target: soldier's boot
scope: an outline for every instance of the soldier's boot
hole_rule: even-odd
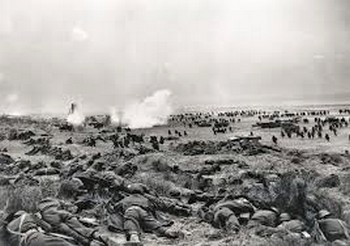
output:
[[[143,246],[143,245],[140,240],[139,234],[135,232],[134,233],[130,233],[130,236],[129,241],[124,244],[124,246]]]

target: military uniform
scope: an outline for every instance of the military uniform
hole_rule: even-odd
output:
[[[163,198],[162,199],[148,194],[131,194],[118,202],[118,203],[114,205],[112,213],[109,220],[110,224],[109,226],[115,230],[124,230],[128,239],[130,235],[137,233],[139,236],[142,231],[149,232],[153,232],[161,236],[167,236],[172,237],[167,232],[168,227],[174,223],[168,219],[159,211],[162,211],[179,215],[188,215],[191,213],[190,208],[180,204],[176,204],[174,201]]]
[[[140,235],[141,231],[150,232],[155,232],[160,235],[164,234],[165,230],[165,226],[167,226],[167,224],[163,224],[157,220],[155,218],[152,214],[143,208],[139,206],[131,206],[125,211],[124,216],[124,228],[127,234],[131,234],[131,233],[136,232]]]
[[[334,241],[338,239],[350,239],[349,234],[349,229],[347,224],[343,221],[339,219],[331,218],[325,218],[327,219],[323,219],[319,220],[319,226],[327,240],[332,241]]]
[[[84,245],[88,245],[93,238],[93,233],[94,235],[95,230],[88,228],[81,224],[77,218],[70,213],[64,210],[60,209],[60,204],[58,200],[52,199],[45,199],[41,201],[38,207],[43,220],[49,224],[52,228],[52,232],[59,233],[64,234],[62,235],[67,235],[73,238],[78,242],[80,242]]]
[[[161,220],[157,220],[154,215],[155,209],[154,205],[145,197],[139,194],[134,194],[127,197],[120,202],[119,206],[124,213],[124,230],[126,231],[127,235],[133,232],[141,233],[142,230],[146,232],[155,232],[161,235],[165,231],[164,227],[171,225],[171,221]]]
[[[111,171],[104,171],[106,172],[102,172],[99,176],[99,178],[101,181],[103,180],[106,187],[114,189],[119,189],[125,186],[126,184],[126,180],[120,176]]]
[[[226,207],[221,207],[214,213],[213,226],[217,228],[224,229],[231,231],[231,230],[235,231],[239,231],[240,225],[238,220],[233,211],[229,209]]]
[[[213,226],[218,228],[230,230],[238,231],[240,227],[240,224],[238,219],[236,216],[243,214],[248,216],[249,218],[249,214],[250,214],[254,212],[254,208],[250,203],[250,202],[243,198],[239,198],[241,199],[229,200],[225,200],[221,201],[214,207],[213,211],[214,215],[213,222]]]
[[[243,198],[239,198],[241,199],[229,200],[225,200],[221,201],[215,206],[214,210],[218,210],[219,208],[224,207],[228,208],[236,214],[249,213],[254,213],[254,209],[255,209],[251,203],[247,200]]]
[[[80,179],[83,183],[85,188],[90,191],[94,191],[97,184],[100,188],[105,188],[123,190],[126,185],[126,180],[120,176],[111,171],[107,171],[100,173],[97,172],[92,169],[88,169],[88,170],[82,173],[75,176],[76,178]]]
[[[281,229],[285,229],[292,232],[299,233],[300,233],[306,230],[305,224],[302,221],[298,220],[289,220],[291,221],[286,221],[280,224],[277,228]]]
[[[35,221],[34,217],[30,214],[23,212],[20,216],[16,217],[8,223],[7,227],[8,235],[8,241],[9,245],[16,246],[72,246],[76,246],[75,245],[61,238],[51,236],[43,233],[39,231],[39,228]]]
[[[276,226],[277,216],[276,212],[275,212],[271,210],[258,210],[258,211],[254,213],[251,219],[248,224],[248,226],[262,225],[267,226],[274,227]]]

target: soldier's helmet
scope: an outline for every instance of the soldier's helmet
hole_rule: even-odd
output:
[[[269,209],[278,215],[281,213],[279,211],[276,207],[272,207]]]
[[[44,198],[46,199],[41,200],[39,204],[38,203],[38,207],[39,211],[43,211],[50,208],[58,208],[60,206],[60,202],[57,199],[53,198]]]
[[[324,209],[323,209],[319,211],[318,214],[318,219],[324,219],[330,216],[332,214],[330,212]]]
[[[253,213],[255,209],[254,207],[247,199],[243,198],[238,198],[240,199],[231,200],[227,200],[218,204],[214,207],[214,212],[218,211],[223,208],[227,208],[231,210],[231,211],[235,211],[237,213]]]
[[[287,213],[281,213],[279,217],[279,221],[282,222],[280,223],[290,221],[291,219],[290,215]]]
[[[140,183],[134,183],[136,184],[131,184],[127,186],[128,189],[130,193],[135,194],[141,194],[148,193],[149,191],[148,186],[147,188],[144,184]]]
[[[79,190],[84,187],[84,185],[82,181],[78,178],[72,178],[71,183],[74,189],[75,190]]]

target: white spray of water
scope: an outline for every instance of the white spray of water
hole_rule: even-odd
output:
[[[131,129],[140,128],[149,128],[157,125],[161,125],[166,124],[169,116],[173,111],[170,100],[171,96],[171,92],[168,90],[159,90],[152,95],[146,98],[142,101],[133,103],[126,107],[122,112],[122,114],[117,112],[113,109],[111,116],[113,122],[118,124],[121,122],[128,125]]]
[[[74,103],[74,109],[71,108],[67,118],[67,122],[73,125],[77,126],[82,125],[85,119],[85,117],[81,109],[81,108],[78,107],[77,104]]]

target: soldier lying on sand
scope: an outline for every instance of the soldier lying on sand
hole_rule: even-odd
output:
[[[171,199],[157,197],[149,194],[146,187],[141,184],[132,184],[127,187],[130,194],[123,197],[122,195],[116,196],[114,200],[111,202],[109,210],[110,214],[109,221],[109,228],[114,231],[125,231],[127,240],[132,245],[140,245],[140,236],[142,231],[155,233],[156,235],[171,238],[177,238],[182,233],[174,231],[169,228],[173,223],[173,222],[167,219],[160,211],[182,216],[189,216],[191,213],[191,208],[183,204],[177,202]]]

